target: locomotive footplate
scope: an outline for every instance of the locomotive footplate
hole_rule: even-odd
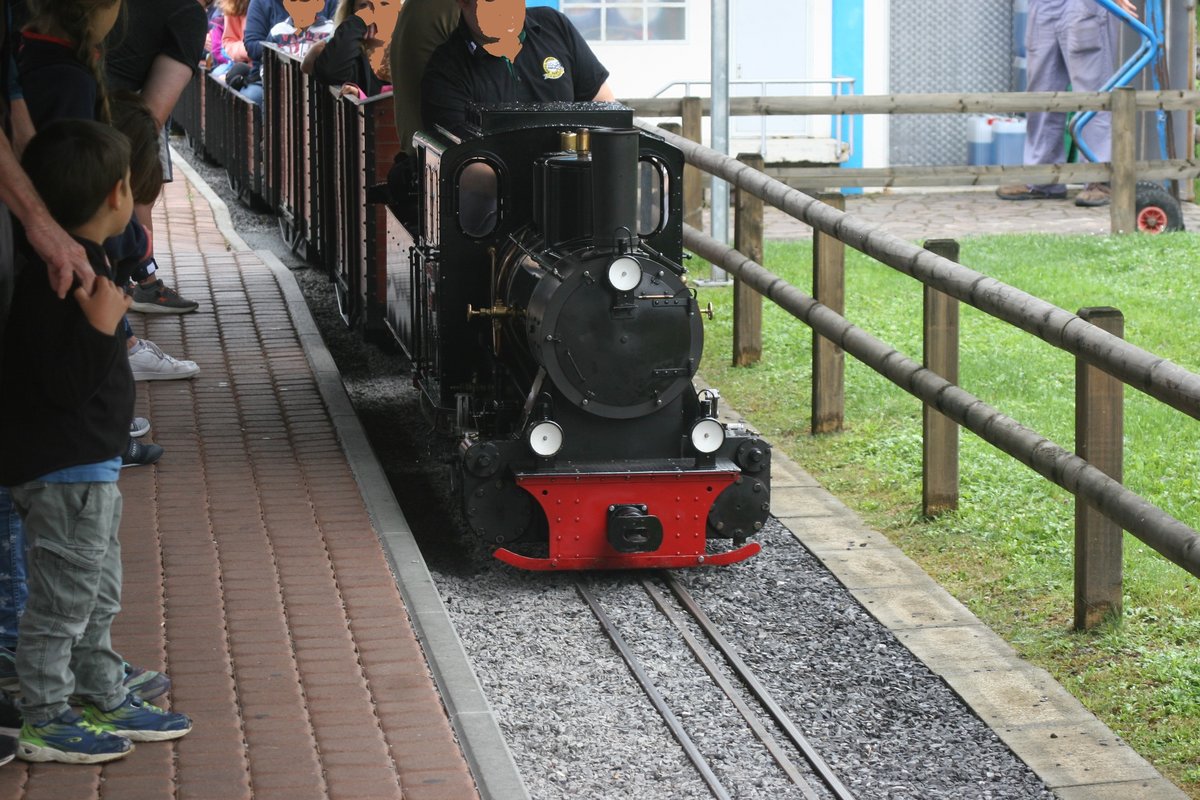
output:
[[[549,558],[531,558],[501,547],[493,555],[515,567],[534,570],[670,568],[737,563],[759,553],[761,546],[753,542],[723,553],[707,553],[706,523],[713,501],[742,474],[734,463],[719,459],[713,468],[684,470],[516,472],[516,484],[530,493],[543,508],[549,525]]]

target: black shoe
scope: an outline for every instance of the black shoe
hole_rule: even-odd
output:
[[[144,443],[130,437],[126,452],[122,456],[122,468],[135,466],[152,465],[160,459],[164,451],[162,446],[151,443]]]
[[[23,723],[21,715],[17,707],[15,699],[9,692],[0,692],[0,728],[14,729],[19,730]]]
[[[17,739],[13,737],[5,735],[0,735],[0,766],[13,760],[16,754],[17,746]]]

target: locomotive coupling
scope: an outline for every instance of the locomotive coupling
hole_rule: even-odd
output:
[[[655,552],[661,546],[663,537],[663,528],[661,520],[656,516],[647,514],[647,505],[613,505],[608,508],[607,529],[607,540],[615,551],[626,554]]]

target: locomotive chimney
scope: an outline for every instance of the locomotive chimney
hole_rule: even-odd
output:
[[[634,129],[593,129],[590,138],[590,147],[592,158],[592,214],[594,243],[598,250],[616,250],[619,242],[633,241],[637,231],[637,189],[639,132]]]

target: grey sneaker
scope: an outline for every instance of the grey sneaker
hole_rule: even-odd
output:
[[[130,436],[134,438],[139,438],[147,434],[150,429],[150,424],[149,420],[143,417],[134,417],[130,424]]]
[[[130,293],[132,300],[131,310],[146,313],[184,314],[196,310],[198,303],[184,298],[174,289],[164,284],[161,279],[157,279],[152,283],[144,284],[138,283],[134,284]]]
[[[129,361],[135,381],[183,379],[192,377],[199,373],[199,366],[188,360],[180,360],[166,354],[155,344],[148,340],[142,339],[129,352]]]

